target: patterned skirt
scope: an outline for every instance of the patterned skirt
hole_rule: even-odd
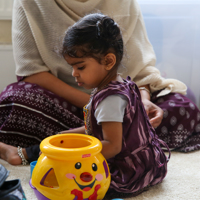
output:
[[[45,138],[52,135],[56,134],[61,131],[66,130],[84,125],[83,118],[82,109],[76,107],[72,105],[64,99],[39,86],[35,84],[28,83],[21,81],[8,85],[3,91],[0,95],[0,141],[14,146],[28,147],[34,145],[39,144]]]
[[[61,131],[71,128],[79,127],[84,125],[82,110],[72,105],[64,99],[37,85],[21,81],[8,85],[0,95],[0,141],[15,146],[28,147],[32,145],[39,144],[46,137],[56,134]],[[163,120],[159,127],[157,127],[156,132],[160,139],[164,140],[167,143],[171,150],[175,150],[187,152],[190,151],[200,149],[200,111],[194,103],[186,97],[180,94],[172,93],[162,97],[156,97],[158,91],[152,94],[152,102],[162,108],[164,112]]]
[[[165,96],[159,97],[157,99],[156,95],[159,93],[157,92],[152,95],[152,102],[161,108],[164,112],[162,123],[156,128],[156,132],[160,139],[166,142],[171,150],[181,151],[183,152],[187,152],[200,149],[200,112],[196,105],[189,99],[185,96],[177,93],[171,93]]]

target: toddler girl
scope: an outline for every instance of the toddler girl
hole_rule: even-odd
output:
[[[85,127],[81,127],[67,132],[84,133],[92,135],[100,140],[103,146],[102,151],[103,156],[106,158],[109,165],[111,176],[111,182],[107,196],[118,197],[128,194],[133,196],[138,194],[148,187],[160,183],[166,175],[167,171],[167,159],[163,151],[160,146],[160,144],[168,148],[164,142],[158,139],[154,129],[151,125],[142,103],[139,90],[135,83],[128,76],[125,81],[117,72],[123,56],[124,49],[122,35],[119,26],[109,17],[98,13],[85,16],[68,29],[64,38],[63,45],[62,54],[67,62],[72,66],[72,75],[75,79],[78,85],[87,89],[93,89],[89,103],[84,108]]]

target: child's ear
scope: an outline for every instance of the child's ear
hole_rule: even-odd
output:
[[[107,70],[111,70],[116,63],[116,56],[112,53],[108,53],[104,58],[105,65],[105,69]]]

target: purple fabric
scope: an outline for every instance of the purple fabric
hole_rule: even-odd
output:
[[[17,80],[18,82],[23,80],[23,79],[27,77],[25,76],[17,76]]]
[[[103,163],[103,164],[106,175],[106,179],[109,175],[109,172],[105,159]]]
[[[44,182],[46,178],[50,172],[53,168],[50,168],[42,178],[40,182],[40,184],[44,186]],[[54,171],[53,170],[53,172],[54,172]]]
[[[39,86],[35,84],[28,83],[21,81],[8,85],[3,91],[0,95],[0,141],[14,146],[28,147],[36,144],[40,144],[43,139],[47,137],[55,134],[61,131],[71,128],[79,127],[83,125],[83,117],[82,110],[72,105],[64,99]]]
[[[160,146],[161,145],[167,146],[163,141],[159,140],[153,128],[150,124],[149,120],[140,98],[140,93],[137,87],[134,82],[130,81],[129,76],[124,83],[114,82],[109,83],[107,87],[94,94],[92,101],[90,121],[92,129],[91,132],[94,136],[103,141],[103,137],[101,125],[98,125],[94,114],[96,108],[101,101],[109,95],[118,94],[124,95],[128,99],[128,104],[126,108],[124,117],[123,122],[123,133],[122,148],[121,152],[114,157],[108,160],[111,176],[111,180],[110,189],[113,189],[118,192],[127,193],[134,193],[150,185],[154,185],[160,183],[166,175],[167,171],[167,159],[163,151]]]
[[[33,190],[38,200],[51,200],[49,199],[42,194],[32,185],[31,180],[30,178],[29,184],[30,186]]]
[[[164,113],[163,120],[159,127],[155,130],[160,139],[164,140],[170,148],[174,150],[186,152],[200,149],[200,112],[196,105],[189,99],[185,96],[177,93],[171,93],[165,96],[161,97],[156,97],[158,92],[152,94],[152,102],[158,106],[163,109]]]

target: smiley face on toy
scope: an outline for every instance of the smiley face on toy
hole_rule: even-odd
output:
[[[70,179],[74,181],[73,187],[74,186],[76,185],[77,187],[71,191],[71,194],[73,194],[79,199],[77,200],[82,200],[83,198],[83,194],[88,191],[93,190],[93,192],[89,197],[88,199],[91,200],[96,200],[98,195],[97,196],[97,192],[101,187],[101,181],[103,180],[104,176],[104,174],[106,174],[106,178],[108,178],[108,170],[107,165],[105,161],[102,164],[102,168],[104,168],[103,173],[102,175],[102,170],[100,166],[96,166],[98,165],[95,163],[91,163],[88,159],[87,162],[76,162],[74,166],[74,173],[67,173],[66,176],[69,180]],[[88,166],[88,162],[90,163]],[[100,168],[100,170],[97,169]]]
[[[70,184],[73,189],[71,190],[71,194],[75,194],[75,199],[80,200],[87,196],[88,198],[85,199],[92,200],[96,200],[98,195],[97,193],[102,187],[102,182],[106,181],[103,179],[107,179],[109,175],[108,168],[105,160],[100,164],[98,160],[96,164],[93,158],[85,160],[84,160],[79,161],[81,162],[76,162],[73,167],[74,167],[74,173],[68,173],[66,174],[66,178],[71,180]]]
[[[94,185],[96,181],[97,179],[97,181],[101,181],[103,179],[103,175],[101,174],[97,174],[94,179],[92,175],[92,174],[88,172],[84,172],[80,174],[80,178],[83,182],[88,183],[86,182],[91,182],[91,181],[93,182],[91,184],[87,185],[83,185],[79,184],[76,180],[76,175],[74,174],[66,174],[66,177],[70,179],[74,179],[75,183],[78,185],[81,190],[85,191],[89,191]],[[75,165],[75,167],[76,169],[80,169],[82,165],[80,162],[77,162]],[[94,162],[92,165],[92,169],[94,172],[97,171],[97,166]],[[93,181],[91,180],[95,180]]]

